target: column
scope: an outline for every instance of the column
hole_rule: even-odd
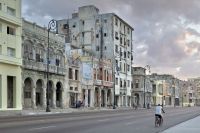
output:
[[[88,91],[89,90],[85,89],[85,107],[88,107]]]
[[[104,102],[106,109],[107,107],[107,94],[108,92],[107,87],[104,92],[104,96],[105,94],[104,98],[105,104]]]
[[[51,88],[53,89],[52,93],[53,91],[52,98],[52,108],[54,108],[55,110],[56,106],[56,89],[55,88]]]
[[[65,107],[64,102],[65,98],[64,93],[65,92],[64,89],[61,89],[61,103],[60,101],[61,105],[61,108],[64,109]],[[77,95],[78,95],[78,94],[77,93]]]
[[[42,95],[42,106],[45,110],[47,104],[46,95],[46,87],[43,87],[42,90],[43,90]]]
[[[128,105],[128,97],[126,93],[125,98],[125,107],[129,106]]]
[[[98,105],[100,109],[101,107],[101,88],[99,86],[99,90],[97,91],[99,91],[98,96],[99,105]]]
[[[31,91],[31,100],[32,108],[35,109],[36,109],[36,90],[35,86],[34,86]]]
[[[0,97],[2,102],[2,109],[5,110],[7,109],[7,75],[3,75],[2,73],[2,86],[1,90],[2,88],[1,95],[3,97]]]
[[[94,89],[91,89],[90,92],[90,107],[94,107],[94,97],[95,93]]]

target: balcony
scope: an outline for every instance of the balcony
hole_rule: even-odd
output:
[[[103,81],[103,86],[110,87],[114,86],[113,85],[113,82],[107,81]]]
[[[94,80],[94,84],[100,86],[102,85],[102,80]]]
[[[46,64],[42,62],[37,62],[33,60],[23,60],[23,67],[27,69],[31,69],[33,70],[46,72],[47,70],[47,64]],[[49,67],[49,72],[54,74],[65,75],[66,71],[65,68],[53,65],[50,64]]]

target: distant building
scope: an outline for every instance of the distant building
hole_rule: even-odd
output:
[[[71,47],[75,49],[78,48],[91,51],[93,55],[97,58],[102,59],[111,59],[115,73],[114,78],[115,76],[115,100],[117,106],[131,106],[131,86],[130,84],[132,80],[131,72],[131,68],[133,59],[132,54],[132,34],[133,28],[127,23],[114,13],[99,14],[99,10],[94,6],[84,6],[80,7],[77,13],[72,14],[72,18],[68,19],[59,20],[57,24],[58,29],[57,32],[62,34],[66,34],[66,42],[71,44]]]
[[[22,108],[21,100],[22,86],[21,81],[22,83],[21,70],[22,63],[21,50],[22,47],[21,42],[22,25],[21,14],[21,0],[0,0],[0,110],[21,110]]]

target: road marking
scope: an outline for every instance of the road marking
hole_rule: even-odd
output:
[[[103,119],[101,120],[97,120],[100,122],[108,121],[110,119]]]
[[[53,128],[57,126],[45,126],[47,127],[42,127],[29,129],[29,131],[40,130],[49,128]]]

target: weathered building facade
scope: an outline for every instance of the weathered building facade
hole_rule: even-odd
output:
[[[132,59],[133,61],[132,52],[132,34],[133,28],[118,16],[116,14],[112,13],[103,14],[99,14],[99,9],[93,6],[85,6],[79,8],[78,12],[73,14],[71,19],[59,20],[57,25],[58,29],[57,33],[66,34],[66,42],[71,43],[71,46],[75,48],[80,48],[92,51],[93,55],[98,58],[103,59],[111,59],[115,73],[114,77],[117,84],[115,84],[115,96],[116,102],[118,106],[131,106],[131,87],[130,83],[132,79],[131,73]]]
[[[22,99],[22,104],[24,109],[30,108],[35,109],[45,109],[47,104],[46,105],[47,99],[47,82],[49,82],[49,100],[51,108],[62,108],[66,107],[66,103],[65,99],[66,95],[66,88],[64,83],[65,79],[66,72],[65,65],[65,45],[63,37],[59,36],[52,32],[50,32],[49,42],[49,81],[47,81],[47,57],[48,45],[47,30],[45,27],[41,27],[33,23],[23,20],[22,45],[23,60],[22,73],[22,90],[23,94]]]
[[[133,78],[132,85],[132,92],[133,104],[138,106],[139,107],[145,107],[148,105],[146,104],[151,104],[152,100],[152,81],[151,81],[149,76],[147,75],[146,74],[146,69],[142,67],[132,67],[132,74]]]

